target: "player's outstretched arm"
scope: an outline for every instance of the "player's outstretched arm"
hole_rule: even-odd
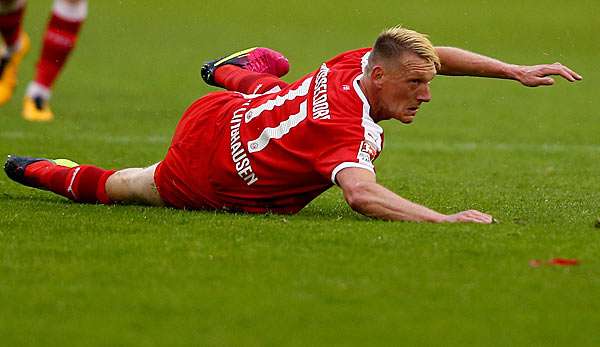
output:
[[[554,84],[554,80],[551,76],[555,75],[560,76],[569,81],[574,82],[582,79],[581,76],[569,68],[559,63],[529,66],[525,66],[510,64],[488,57],[457,48],[451,47],[435,47],[441,62],[441,68],[438,73],[444,75],[485,77],[493,78],[512,79],[518,81],[526,86],[533,87],[544,85],[550,85]]]
[[[448,222],[452,223],[459,222],[465,222],[482,223],[487,224],[492,223],[492,216],[475,210],[464,211],[453,215],[445,215],[405,199],[401,197],[377,183],[374,174],[364,169],[356,168],[347,168],[342,170],[336,175],[336,179],[344,194],[345,199],[352,209],[364,215],[378,219],[441,223]]]

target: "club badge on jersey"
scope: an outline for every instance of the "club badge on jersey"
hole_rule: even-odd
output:
[[[374,161],[377,156],[377,150],[376,146],[368,141],[362,141],[358,155],[358,157],[359,161],[363,163],[368,165],[372,165],[373,159]]]

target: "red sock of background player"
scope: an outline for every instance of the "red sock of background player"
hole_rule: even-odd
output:
[[[0,33],[4,41],[7,48],[7,53],[10,54],[17,49],[17,45],[21,29],[23,16],[25,8],[25,2],[21,1],[7,8],[5,13],[3,8],[0,7]]]
[[[71,168],[57,165],[47,161],[40,161],[28,165],[25,171],[25,177],[31,182],[40,188],[48,190],[77,202],[86,203],[95,203],[110,204],[112,203],[105,190],[106,180],[116,171],[112,170],[105,170],[94,166],[84,165],[78,166]]]
[[[257,94],[264,93],[275,87],[285,88],[288,84],[275,76],[270,74],[253,72],[234,65],[225,65],[216,69],[214,78],[216,83],[222,86],[227,90],[240,92],[246,94]]]
[[[76,4],[72,4],[65,0],[55,0],[51,16],[47,26],[43,41],[43,45],[38,63],[34,81],[30,84],[27,91],[27,96],[32,97],[40,96],[45,99],[49,99],[52,86],[66,62],[77,41],[79,31],[83,22],[87,16],[87,1],[82,1]]]

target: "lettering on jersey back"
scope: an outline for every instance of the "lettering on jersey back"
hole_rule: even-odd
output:
[[[242,180],[249,186],[258,181],[258,177],[253,170],[245,149],[241,142],[240,133],[240,129],[242,118],[247,109],[246,106],[250,103],[246,102],[244,106],[234,112],[230,124],[230,143],[232,160],[235,166],[237,173]]]
[[[268,111],[272,111],[275,107],[279,107],[283,105],[286,101],[290,101],[308,94],[309,88],[312,81],[312,77],[308,77],[310,78],[305,79],[297,89],[291,89],[287,94],[283,95],[278,95],[274,98],[269,100],[255,108],[248,110],[245,114],[245,122],[247,123],[260,116],[262,112]]]
[[[330,71],[326,64],[322,64],[316,76],[313,96],[312,117],[315,120],[330,119],[329,106],[327,97],[327,93],[328,81],[327,79],[329,71]]]

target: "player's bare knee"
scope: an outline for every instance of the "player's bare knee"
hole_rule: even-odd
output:
[[[140,195],[139,198],[143,200],[145,203],[157,206],[163,206],[164,204],[161,198],[156,185],[154,178],[154,176],[158,163],[155,164],[141,170],[138,174],[139,178],[137,181],[138,186],[137,190]]]
[[[105,188],[107,193],[112,200],[120,202],[126,202],[132,199],[133,193],[131,186],[131,169],[124,169],[116,172],[108,178]]]
[[[145,168],[131,168],[118,171],[107,180],[106,191],[110,198],[116,201],[126,203],[140,203],[154,205],[163,205],[162,201],[154,183],[154,172],[156,165]]]
[[[53,11],[63,17],[72,20],[80,21],[84,20],[87,16],[88,11],[87,0],[55,0],[53,6]]]

